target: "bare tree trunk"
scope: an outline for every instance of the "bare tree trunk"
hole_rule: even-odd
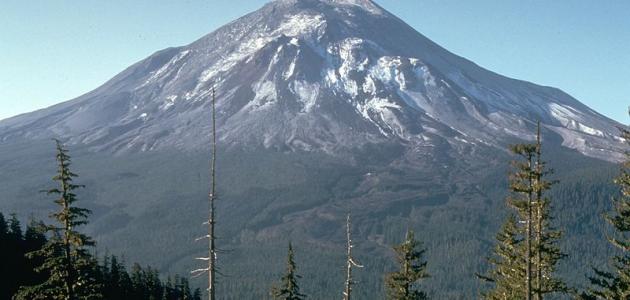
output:
[[[536,209],[537,207],[536,216],[536,266],[536,300],[543,300],[542,287],[542,260],[541,256],[542,236],[542,200],[542,189],[541,182],[542,176],[541,147],[541,143],[540,122],[538,122],[537,127],[536,159],[535,172],[536,175],[534,184],[536,188]]]
[[[215,95],[215,90],[213,86],[212,93],[212,150],[211,173],[211,192],[209,195],[210,208],[208,224],[209,245],[208,274],[208,285],[209,299],[214,300],[216,291],[215,285],[216,281],[216,257],[215,234],[215,208],[216,186],[216,115],[215,106],[216,102]]]
[[[353,247],[351,237],[351,231],[350,214],[348,214],[347,217],[346,229],[347,237],[347,252],[346,273],[345,288],[343,294],[343,300],[351,300],[352,285],[355,283],[352,278],[352,270],[353,266],[362,267],[362,266],[356,263],[353,258],[352,253],[352,249]]]
[[[193,277],[197,277],[206,272],[208,273],[208,300],[215,300],[216,290],[216,262],[217,258],[216,254],[215,235],[215,228],[216,222],[215,218],[216,182],[216,111],[215,106],[216,102],[215,91],[213,87],[212,92],[212,137],[211,142],[212,146],[212,154],[210,170],[210,180],[211,190],[209,194],[209,211],[208,220],[203,224],[208,226],[207,230],[207,235],[199,238],[197,240],[208,238],[208,256],[197,258],[198,260],[207,261],[207,267],[192,271]]]
[[[526,226],[527,224],[526,233],[526,261],[527,265],[526,270],[526,299],[531,300],[532,296],[532,258],[531,251],[532,245],[531,241],[532,231],[532,212],[533,192],[532,187],[533,181],[533,177],[531,173],[532,165],[532,156],[533,155],[529,154],[528,159],[528,183],[529,185],[528,190],[527,215]]]

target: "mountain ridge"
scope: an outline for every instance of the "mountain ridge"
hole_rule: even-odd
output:
[[[254,144],[293,151],[321,150],[332,154],[341,150],[375,142],[423,142],[435,135],[452,143],[481,143],[503,149],[508,138],[532,139],[533,125],[539,119],[545,128],[562,137],[564,146],[575,149],[586,155],[614,161],[621,159],[622,143],[616,136],[616,127],[622,125],[601,115],[559,90],[509,78],[484,69],[464,58],[450,52],[431,41],[372,1],[282,0],[268,3],[259,10],[242,17],[185,46],[164,49],[131,66],[91,92],[50,108],[0,121],[0,141],[15,137],[38,138],[60,135],[74,143],[87,144],[97,151],[147,151],[162,147],[186,149],[204,147],[208,142],[207,105],[212,84],[217,87],[219,128],[221,142],[240,146]]]
[[[219,138],[217,165],[217,231],[222,249],[232,250],[219,257],[220,266],[240,280],[219,279],[221,298],[264,299],[271,280],[280,274],[288,240],[294,242],[306,293],[314,299],[331,299],[341,294],[343,279],[340,269],[345,261],[345,215],[351,211],[357,258],[366,267],[356,274],[358,299],[379,299],[383,297],[382,275],[393,270],[391,246],[403,239],[406,229],[414,229],[426,244],[429,277],[425,286],[436,299],[472,298],[484,287],[472,274],[482,270],[505,212],[510,154],[506,145],[533,139],[537,119],[542,121],[544,159],[560,181],[551,194],[558,228],[566,229],[565,249],[571,254],[559,271],[579,284],[587,281],[581,274],[590,271],[589,266],[606,264],[589,254],[607,252],[600,217],[609,207],[609,196],[616,191],[610,184],[617,167],[605,160],[617,161],[616,123],[600,115],[559,90],[504,77],[448,52],[390,14],[375,14],[356,5],[340,4],[330,0],[275,1],[185,46],[164,49],[131,66],[92,92],[54,107],[0,123],[0,188],[3,192],[0,209],[26,218],[31,214],[45,219],[51,199],[35,191],[47,187],[55,170],[53,145],[47,138],[57,136],[68,142],[73,158],[73,171],[81,175],[77,182],[87,186],[77,194],[82,206],[93,210],[87,230],[100,244],[132,261],[148,262],[164,273],[187,273],[198,264],[193,258],[207,252],[207,244],[192,242],[207,229],[199,224],[207,217],[211,87],[217,87]]]

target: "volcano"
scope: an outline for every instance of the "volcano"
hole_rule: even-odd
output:
[[[304,269],[319,291],[312,294],[323,299],[334,297],[341,286],[341,274],[329,275],[341,266],[345,214],[351,210],[356,228],[358,252],[362,251],[370,272],[375,275],[389,268],[388,247],[411,226],[427,243],[434,293],[444,299],[474,294],[478,289],[473,274],[480,265],[505,211],[502,203],[507,185],[504,180],[510,158],[507,145],[535,139],[536,123],[540,122],[547,156],[553,167],[565,174],[581,174],[587,170],[606,170],[623,158],[624,140],[618,137],[620,124],[602,115],[558,89],[508,78],[487,70],[440,47],[371,0],[275,0],[186,46],[164,49],[131,66],[91,92],[55,106],[0,121],[0,189],[7,198],[0,200],[0,209],[44,216],[49,206],[44,197],[32,192],[47,184],[54,167],[50,137],[62,138],[75,153],[75,168],[89,188],[80,196],[95,213],[89,230],[102,244],[131,258],[158,266],[164,271],[191,270],[194,254],[203,252],[203,245],[191,241],[204,229],[198,225],[204,218],[211,130],[210,109],[213,88],[216,92],[219,147],[219,228],[226,246],[236,250],[220,263],[234,272],[248,270],[240,282],[222,281],[221,290],[234,299],[259,299],[266,295],[266,279],[280,269],[285,241],[292,238],[308,257]],[[567,215],[585,213],[595,221],[599,200],[587,200],[591,191],[585,190],[581,204],[568,207],[575,199],[560,198],[561,223],[572,226]],[[370,299],[382,292],[380,276],[362,275],[365,286],[362,298]],[[567,187],[578,183],[578,177],[562,176]],[[573,241],[594,231],[569,234]]]

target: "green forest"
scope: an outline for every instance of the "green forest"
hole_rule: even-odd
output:
[[[79,176],[73,172],[69,151],[60,140],[55,140],[57,171],[52,178],[54,186],[44,191],[54,203],[56,209],[49,214],[49,220],[31,220],[23,227],[15,214],[6,216],[0,213],[0,255],[3,259],[3,278],[0,282],[0,299],[184,299],[221,298],[217,290],[218,282],[225,281],[238,286],[238,273],[226,278],[216,264],[218,249],[215,234],[215,173],[216,139],[213,144],[209,201],[208,235],[199,239],[208,241],[208,257],[197,258],[203,265],[202,269],[192,270],[190,276],[207,278],[205,289],[191,287],[188,275],[163,276],[153,267],[133,263],[129,269],[123,255],[99,255],[95,241],[80,229],[88,223],[92,211],[81,207],[76,191],[85,187],[77,182]],[[554,192],[559,181],[548,179],[553,172],[544,159],[544,150],[539,129],[536,142],[512,145],[509,149],[514,158],[507,178],[509,195],[505,200],[508,210],[491,252],[487,254],[485,270],[470,270],[470,274],[484,284],[484,289],[470,298],[493,299],[630,299],[630,166],[630,153],[626,153],[627,157],[614,181],[619,196],[610,199],[612,210],[602,217],[613,233],[601,238],[617,249],[616,254],[603,258],[611,263],[606,267],[593,267],[592,274],[576,274],[572,277],[562,276],[568,272],[559,272],[559,263],[571,256],[563,246],[564,230],[554,217],[554,197],[579,197],[580,189],[573,185]],[[373,281],[366,283],[357,280],[355,274],[368,271],[355,255],[352,233],[351,212],[348,212],[346,226],[345,266],[338,271],[343,273],[343,290],[338,293],[345,299],[358,298],[356,292],[366,285],[381,284],[387,299],[429,299],[430,295],[426,279],[431,277],[422,235],[407,228],[403,241],[390,247],[396,270],[382,274],[369,274]],[[307,283],[301,275],[300,251],[289,241],[283,275],[268,279],[268,297],[275,299],[307,299],[314,296],[313,283]],[[576,284],[576,276],[583,276],[590,284],[586,286]],[[622,130],[622,137],[630,144],[630,132]],[[240,292],[247,295],[246,289]]]

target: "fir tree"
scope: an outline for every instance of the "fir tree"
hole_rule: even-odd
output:
[[[59,196],[54,202],[59,206],[59,210],[50,216],[58,223],[54,225],[42,225],[41,231],[49,234],[50,238],[42,248],[28,254],[28,258],[41,258],[44,262],[35,269],[39,272],[46,272],[50,275],[44,283],[20,289],[16,299],[56,299],[65,300],[98,299],[102,297],[99,292],[100,288],[96,281],[96,262],[86,249],[94,245],[92,239],[86,235],[76,231],[76,227],[86,224],[90,210],[74,206],[77,199],[75,192],[81,185],[74,184],[74,178],[79,177],[70,171],[71,160],[67,150],[63,146],[60,141],[55,140],[57,153],[56,157],[58,164],[58,174],[52,179],[59,183],[60,188],[54,188],[47,191],[49,195]]]
[[[562,232],[553,227],[551,221],[553,220],[550,213],[551,203],[551,199],[545,195],[557,181],[545,180],[547,175],[552,174],[553,170],[547,169],[546,164],[542,159],[542,147],[540,129],[540,124],[538,124],[537,137],[535,148],[532,189],[534,193],[533,210],[534,221],[533,228],[533,264],[535,272],[533,275],[533,281],[534,285],[533,292],[535,299],[542,300],[544,295],[554,293],[568,293],[569,289],[563,280],[555,276],[555,270],[558,262],[567,256],[557,245],[562,236]]]
[[[8,226],[5,237],[5,240],[0,247],[7,247],[7,253],[1,258],[4,260],[2,268],[6,270],[7,274],[11,274],[11,276],[7,276],[2,280],[7,286],[8,290],[5,292],[0,292],[0,294],[8,294],[9,296],[16,292],[17,289],[28,274],[28,270],[25,270],[26,260],[24,256],[24,246],[23,235],[20,223],[15,214],[11,214],[7,226]]]
[[[20,222],[17,218],[17,216],[15,213],[11,214],[11,218],[9,220],[9,227],[8,234],[9,238],[13,240],[17,243],[19,244],[22,239],[23,239],[23,235]]]
[[[0,211],[0,239],[4,240],[6,236],[8,233],[8,225],[4,216]]]
[[[41,230],[44,226],[43,222],[32,219],[27,226],[24,235],[24,253],[23,257],[26,257],[26,253],[32,252],[42,248],[47,243],[47,239],[45,235]],[[28,273],[28,275],[22,282],[22,286],[30,286],[39,284],[45,282],[50,275],[48,272],[44,271],[38,273],[34,271],[36,268],[44,263],[44,259],[40,257],[35,257],[26,260],[24,268]]]
[[[422,247],[420,242],[415,239],[413,231],[407,230],[405,241],[401,244],[393,247],[396,253],[397,259],[401,269],[397,272],[389,273],[386,278],[387,298],[397,300],[412,300],[427,299],[426,293],[418,289],[417,285],[419,280],[429,277],[426,271],[427,262],[423,261],[423,256],[425,251]]]
[[[613,199],[614,207],[614,214],[604,216],[606,221],[612,225],[617,232],[617,235],[609,238],[609,242],[621,251],[621,254],[614,257],[612,265],[613,272],[595,269],[595,275],[589,278],[595,288],[591,289],[585,298],[618,299],[626,299],[630,298],[630,194],[630,151],[626,151],[626,160],[621,166],[621,171],[619,176],[615,179],[615,183],[620,187],[621,193],[619,197]],[[630,131],[622,129],[622,136],[628,145],[630,145]]]
[[[271,294],[274,299],[283,300],[297,300],[304,299],[306,296],[300,293],[300,289],[297,280],[302,277],[296,273],[296,265],[294,259],[294,254],[291,242],[290,244],[289,242],[288,251],[286,273],[281,279],[280,286],[273,286]]]
[[[492,265],[492,269],[485,275],[476,275],[481,279],[494,285],[493,289],[482,293],[482,298],[491,300],[512,299],[525,299],[525,259],[521,252],[521,240],[518,235],[517,221],[514,215],[509,215],[501,230],[496,236],[497,244],[494,249],[493,256],[488,258],[488,262]]]
[[[508,204],[516,211],[519,221],[508,220],[498,236],[498,244],[495,250],[495,256],[488,261],[495,266],[488,276],[478,276],[495,285],[493,290],[483,294],[488,299],[503,299],[501,295],[522,295],[522,299],[533,299],[542,300],[544,295],[552,293],[567,293],[569,290],[564,282],[554,275],[557,263],[566,256],[557,245],[563,233],[554,229],[551,223],[552,219],[550,215],[551,200],[545,194],[555,183],[544,178],[551,173],[542,159],[542,146],[539,124],[536,144],[520,144],[509,147],[513,154],[518,155],[521,159],[513,162],[513,172],[510,176],[510,190],[512,194],[508,199]],[[521,270],[525,271],[521,279],[520,274]],[[505,271],[511,268],[511,272]],[[515,282],[520,279],[521,283]]]

